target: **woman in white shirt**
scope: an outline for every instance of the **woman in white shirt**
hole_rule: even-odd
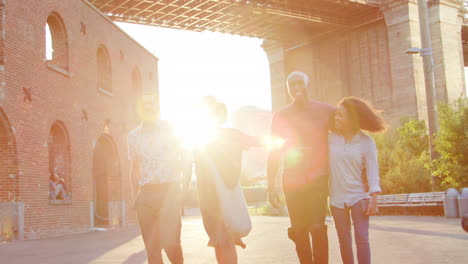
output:
[[[339,239],[342,260],[344,264],[350,264],[354,263],[351,234],[351,218],[353,223],[357,252],[358,264],[367,264],[371,263],[368,231],[369,227],[369,216],[377,213],[377,195],[381,190],[379,183],[379,174],[376,145],[373,139],[362,131],[374,133],[383,132],[386,128],[386,124],[377,110],[361,99],[353,97],[343,99],[339,104],[335,114],[334,130],[329,135],[330,183],[330,206]]]

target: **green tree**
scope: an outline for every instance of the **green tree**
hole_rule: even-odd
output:
[[[379,152],[379,161],[382,189],[385,194],[397,193],[426,192],[431,191],[431,169],[435,179],[435,190],[443,190],[450,188],[457,188],[468,187],[468,99],[463,97],[450,104],[442,104],[438,106],[439,118],[439,129],[434,138],[435,150],[438,156],[434,161],[430,161],[427,130],[424,122],[413,119],[402,120],[402,125],[395,129],[391,129],[384,134],[375,136],[376,141]]]
[[[439,156],[432,162],[431,166],[433,173],[438,179],[441,189],[452,188],[457,188],[468,187],[468,99],[463,97],[450,104],[442,104],[438,106],[439,118],[439,129],[434,141],[435,143],[435,149]]]
[[[395,193],[400,193],[423,192],[430,191],[431,187],[430,173],[426,166],[429,161],[427,130],[424,121],[420,121],[412,119],[403,120],[403,125],[396,129],[391,129],[384,134],[375,136],[376,143],[379,151],[379,162],[382,188],[384,193],[390,194]]]

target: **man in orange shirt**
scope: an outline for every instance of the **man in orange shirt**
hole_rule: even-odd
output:
[[[321,264],[328,263],[328,245],[327,226],[325,225],[328,191],[328,132],[333,120],[334,107],[330,105],[309,99],[308,92],[310,85],[308,76],[301,72],[294,72],[289,75],[287,80],[288,92],[292,99],[292,103],[276,112],[273,117],[271,132],[272,137],[281,139],[284,143],[281,147],[277,147],[269,152],[267,165],[269,200],[274,207],[279,207],[279,188],[275,180],[281,166],[280,160],[283,160],[282,187],[285,197],[291,223],[288,233],[289,238],[293,240],[296,246],[296,251],[301,264]],[[311,245],[309,236],[312,236],[313,249]]]

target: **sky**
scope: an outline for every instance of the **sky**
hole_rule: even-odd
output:
[[[270,77],[268,60],[261,46],[262,40],[258,39],[211,32],[192,32],[124,23],[116,23],[128,34],[159,58],[159,81],[162,119],[170,119],[192,104],[198,101],[203,96],[214,96],[220,101],[226,104],[230,113],[244,106],[248,105],[270,110],[271,106]]]

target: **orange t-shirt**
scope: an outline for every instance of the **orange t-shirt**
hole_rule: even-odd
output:
[[[305,107],[298,107],[294,105],[288,105],[274,114],[272,124],[271,135],[275,137],[279,137],[284,140],[284,144],[281,150],[284,160],[283,164],[282,183],[284,191],[291,191],[307,184],[311,184],[320,182],[324,182],[321,178],[326,177],[329,171],[328,156],[328,133],[333,121],[334,106],[316,101],[310,101]]]

